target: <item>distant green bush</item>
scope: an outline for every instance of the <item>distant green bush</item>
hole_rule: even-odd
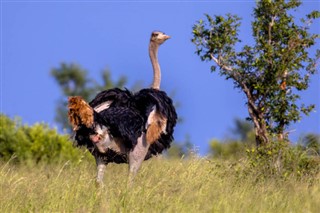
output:
[[[320,156],[320,134],[310,133],[304,135],[303,136],[300,142],[299,140],[299,145],[304,147],[304,148],[308,153],[310,155]]]
[[[221,142],[215,139],[210,142],[210,153],[213,158],[228,159],[237,159],[244,158],[246,155],[246,149],[249,147],[253,147],[253,145],[242,141],[229,141]]]
[[[320,160],[319,156],[311,155],[306,151],[304,147],[300,146],[294,146],[285,142],[280,142],[272,142],[265,146],[262,146],[257,148],[247,149],[247,155],[250,166],[250,170],[256,173],[256,178],[262,178],[275,176],[279,177],[286,178],[290,176],[299,178],[303,176],[316,176],[320,171]]]
[[[217,159],[230,160],[235,162],[238,161],[244,163],[245,165],[239,174],[242,177],[255,177],[257,181],[261,179],[275,178],[286,179],[290,177],[294,177],[299,179],[303,177],[310,177],[311,180],[320,173],[320,157],[314,148],[311,149],[311,145],[305,146],[299,144],[295,145],[285,142],[273,141],[264,146],[257,147],[251,143],[248,143],[240,141],[231,141],[221,142],[217,140],[212,140],[210,143],[210,153],[212,158]],[[315,147],[314,142],[313,147]]]
[[[12,158],[12,161],[17,162],[33,162],[37,163],[41,162],[48,163],[56,163],[60,161],[79,161],[88,155],[82,150],[75,148],[70,140],[68,135],[61,135],[54,129],[49,128],[48,125],[42,123],[34,124],[33,126],[23,125],[20,119],[10,119],[7,115],[0,114],[0,159],[3,161],[7,161]]]

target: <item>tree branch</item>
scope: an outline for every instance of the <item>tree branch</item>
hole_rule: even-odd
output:
[[[272,35],[271,31],[274,24],[275,16],[272,16],[271,18],[271,22],[269,23],[268,34],[269,38],[268,43],[270,46],[272,41],[272,37],[271,33]]]
[[[233,68],[222,64],[221,61],[222,57],[220,55],[217,59],[211,52],[210,56],[213,61],[222,69],[226,70],[231,77],[238,83],[243,90],[247,97],[248,101],[249,109],[249,114],[251,109],[252,111],[253,109],[252,114],[253,112],[256,116],[256,118],[260,118],[260,113],[255,103],[255,99],[253,96],[253,95],[250,90],[245,83],[241,78],[240,74],[236,72],[234,72]]]
[[[223,69],[228,71],[231,72],[233,71],[233,68],[227,66],[222,64],[221,62],[221,58],[223,57],[219,56],[218,60],[211,52],[210,56],[213,61],[219,66]]]

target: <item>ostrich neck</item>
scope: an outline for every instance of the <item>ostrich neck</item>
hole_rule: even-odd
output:
[[[154,74],[153,79],[152,88],[155,89],[160,89],[161,75],[160,66],[158,60],[158,51],[159,45],[155,43],[151,42],[150,41],[149,50],[149,54],[151,61],[153,69]]]

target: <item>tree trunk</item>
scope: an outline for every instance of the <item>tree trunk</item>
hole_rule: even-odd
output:
[[[261,124],[258,126],[255,125],[255,130],[256,144],[257,146],[261,146],[265,145],[269,143],[269,140],[266,128],[266,125],[262,124],[261,126]]]
[[[255,133],[256,143],[257,146],[265,145],[269,143],[268,133],[267,131],[267,127],[263,118],[263,114],[257,110],[255,106],[252,103],[251,105],[249,100],[248,107],[249,114],[254,124]]]

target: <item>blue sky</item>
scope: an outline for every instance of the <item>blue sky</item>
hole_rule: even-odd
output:
[[[225,137],[233,126],[235,117],[244,119],[248,114],[245,104],[245,96],[238,90],[234,89],[232,82],[227,81],[216,73],[210,73],[210,63],[201,62],[198,56],[194,54],[196,48],[191,42],[193,24],[207,13],[211,15],[222,15],[228,13],[236,14],[242,18],[240,37],[245,45],[251,42],[251,32],[252,10],[256,1],[69,1],[5,1],[1,0],[1,112],[11,117],[17,116],[21,117],[24,123],[31,124],[38,122],[44,122],[53,127],[58,126],[54,121],[56,103],[62,94],[54,80],[50,75],[50,70],[59,67],[62,62],[69,63],[76,63],[89,72],[90,77],[100,81],[100,72],[106,68],[110,69],[114,80],[123,75],[127,76],[129,89],[135,82],[142,82],[145,87],[150,85],[152,77],[152,69],[148,54],[148,44],[150,35],[153,30],[161,30],[173,37],[159,48],[159,58],[162,71],[162,89],[173,96],[174,101],[180,103],[178,110],[179,116],[183,118],[183,122],[177,125],[175,135],[176,141],[183,141],[188,134],[191,141],[202,154],[208,150],[208,144],[211,139],[221,139]],[[292,140],[296,141],[305,133],[311,132],[320,133],[320,86],[319,73],[312,77],[309,90],[302,93],[302,101],[317,104],[316,111],[308,117],[303,117],[302,121],[290,127]],[[320,2],[315,1],[305,1],[296,14],[300,16],[320,7]],[[319,20],[312,27],[313,32],[320,32],[320,25]]]

